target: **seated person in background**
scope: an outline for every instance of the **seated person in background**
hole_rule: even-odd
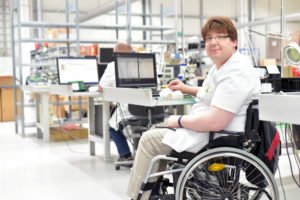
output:
[[[145,132],[141,137],[134,162],[128,187],[128,194],[132,199],[136,199],[149,164],[152,158],[158,155],[168,155],[173,150],[180,152],[186,151],[196,153],[209,142],[209,131],[219,131],[223,130],[243,132],[246,118],[246,110],[250,102],[257,97],[260,91],[260,80],[249,58],[242,55],[237,51],[237,30],[229,17],[212,17],[208,19],[202,30],[202,36],[204,40],[206,53],[212,60],[214,64],[210,70],[201,88],[189,86],[184,84],[179,80],[174,80],[169,83],[168,87],[173,90],[179,90],[183,93],[189,94],[198,98],[200,101],[193,106],[189,115],[170,116],[167,121],[168,127],[177,129],[175,131],[168,129],[155,129]],[[167,164],[162,161],[153,167],[153,172],[165,170]],[[142,200],[149,199],[151,191],[145,191],[142,196]],[[155,182],[157,178],[150,178],[149,182]],[[216,137],[220,136],[216,134]]]
[[[120,109],[116,108],[112,115],[109,121],[109,129],[110,135],[116,146],[119,154],[119,158],[118,161],[132,160],[132,155],[130,149],[128,145],[127,140],[119,126],[119,122],[121,122],[123,117],[124,118],[131,116],[128,110],[128,105],[124,104],[120,104]],[[103,93],[103,87],[116,87],[115,78],[115,67],[114,62],[110,62],[107,66],[107,67],[104,73],[99,82],[99,91]],[[114,52],[132,52],[132,47],[128,44],[124,42],[119,42],[115,45],[114,50]]]

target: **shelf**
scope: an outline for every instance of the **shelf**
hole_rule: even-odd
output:
[[[22,64],[22,66],[27,67],[49,67],[47,66],[52,67],[56,67],[56,64],[48,64],[44,63],[38,64],[24,64],[26,63]]]
[[[81,119],[74,119],[61,122],[62,121],[52,121],[54,122],[50,124],[50,126],[51,128],[56,127],[60,127],[64,125],[70,124],[74,124],[78,123],[76,124],[88,123],[88,119],[87,118],[83,118]]]
[[[21,23],[21,27],[44,28],[70,28],[75,29],[79,26],[81,30],[82,29],[86,29],[113,30],[127,30],[128,27],[126,25],[78,25],[71,23],[58,23],[40,22],[36,22],[33,21],[29,22],[25,22]],[[131,29],[134,30],[140,30],[155,31],[170,30],[174,28],[175,27],[156,26],[143,25],[141,26],[132,26]]]

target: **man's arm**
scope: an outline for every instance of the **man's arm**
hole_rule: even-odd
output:
[[[183,115],[180,120],[180,125],[181,123],[182,127],[190,129],[199,132],[216,131],[220,131],[226,128],[233,118],[234,117],[234,113],[212,106],[211,106],[209,110],[210,111],[205,111],[200,113],[196,115]],[[180,116],[171,116],[168,120],[168,127],[173,128],[179,128],[179,122],[178,120]]]

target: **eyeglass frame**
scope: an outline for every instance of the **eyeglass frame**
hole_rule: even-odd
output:
[[[213,37],[211,36],[207,36],[204,41],[206,42],[204,43],[211,43],[214,38],[217,42],[223,41],[227,38],[231,38],[230,37],[229,35],[217,35]],[[208,38],[210,39],[207,39]]]

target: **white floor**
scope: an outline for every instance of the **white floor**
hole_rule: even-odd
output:
[[[21,135],[15,134],[14,127],[14,123],[0,123],[0,200],[57,200],[81,200],[85,199],[89,200],[110,199],[114,200],[129,199],[126,195],[127,183],[129,175],[129,169],[115,170],[113,163],[107,163],[103,161],[101,144],[96,145],[96,156],[89,156],[89,150],[88,141],[84,140],[73,142],[61,142],[43,143],[41,139],[36,139],[35,134],[27,135],[24,139]],[[112,149],[115,156],[115,149]]]
[[[129,199],[126,195],[127,183],[129,176],[129,169],[122,169],[116,172],[112,162],[107,163],[103,161],[102,144],[96,144],[96,156],[90,156],[88,142],[87,140],[68,142],[59,142],[43,143],[41,139],[37,139],[35,134],[27,134],[25,138],[15,133],[14,128],[14,123],[0,123],[0,200],[73,200],[80,200],[84,199],[91,200],[100,200],[113,199],[111,200]],[[283,175],[284,187],[287,196],[286,200],[296,200],[300,199],[300,189],[293,182],[289,175],[290,174],[288,162],[284,154],[280,160],[280,168]],[[279,185],[279,191],[283,200],[282,190]],[[113,146],[112,151],[116,158],[116,151]]]

